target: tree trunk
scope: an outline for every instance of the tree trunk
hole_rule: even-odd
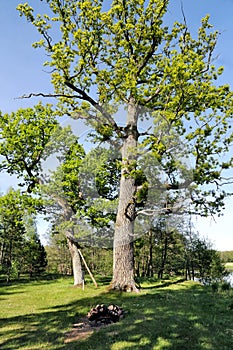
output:
[[[147,272],[147,276],[149,277],[153,277],[153,234],[152,230],[149,230],[148,234],[149,236],[149,250],[148,259]]]
[[[77,241],[74,236],[73,228],[69,228],[65,233],[70,253],[71,257],[73,274],[74,282],[74,286],[81,286],[83,282],[82,266],[81,261],[80,255],[78,250],[80,247]],[[73,213],[72,209],[64,198],[57,196],[53,195],[56,202],[60,205],[63,210],[63,217],[64,221],[68,222],[72,220]]]
[[[163,277],[163,275],[164,271],[167,258],[168,241],[168,237],[166,232],[165,234],[164,245],[162,248],[161,266],[159,271],[158,274],[158,279],[162,279]]]
[[[81,260],[77,245],[70,237],[67,237],[67,239],[69,250],[71,255],[72,263],[73,274],[74,282],[74,286],[82,286],[83,280],[82,267]]]
[[[137,147],[138,132],[137,131],[137,109],[132,98],[128,107],[127,123],[125,129],[125,136],[122,148],[122,164],[120,185],[119,202],[115,228],[113,252],[113,279],[111,285],[113,289],[128,291],[137,291],[137,289],[134,278],[134,250],[133,246],[134,234],[135,206],[135,195],[136,191],[135,180],[132,174],[132,170],[134,170],[136,166],[135,166]]]
[[[0,265],[3,265],[4,259],[5,244],[4,240],[1,245],[0,254]]]

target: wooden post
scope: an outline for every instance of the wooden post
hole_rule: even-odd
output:
[[[98,288],[98,286],[95,280],[93,275],[90,270],[81,252],[79,248],[78,251],[80,255],[87,270],[96,288]]]

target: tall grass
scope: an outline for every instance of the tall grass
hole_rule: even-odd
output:
[[[0,327],[0,348],[4,350],[11,350],[22,349],[27,350],[38,349],[68,349],[117,350],[126,349],[135,350],[196,349],[227,350],[233,349],[233,328],[232,323],[233,315],[232,304],[233,300],[231,291],[227,293],[213,293],[211,287],[203,287],[193,282],[184,282],[172,283],[168,281],[161,283],[144,283],[140,294],[108,292],[104,284],[97,289],[91,284],[86,285],[84,290],[73,288],[71,279],[58,279],[47,281],[37,281],[0,287]],[[118,323],[102,328],[90,335],[88,339],[68,343],[64,343],[65,333],[71,329],[73,324],[78,322],[80,318],[86,315],[90,308],[99,303],[115,303],[127,310],[126,317]]]

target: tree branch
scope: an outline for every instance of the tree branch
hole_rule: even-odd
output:
[[[66,80],[65,83],[65,85],[71,89],[79,94],[78,98],[86,101],[90,103],[94,108],[100,112],[102,116],[106,119],[109,124],[113,126],[114,130],[119,134],[119,132],[121,132],[120,128],[118,126],[115,121],[109,113],[105,111],[103,107],[96,101],[91,97],[83,90],[79,88],[78,88],[73,84],[70,82]]]
[[[139,78],[139,76],[141,72],[146,66],[150,59],[153,55],[157,46],[158,46],[159,42],[159,41],[156,35],[154,34],[152,38],[152,42],[150,47],[148,51],[145,56],[144,60],[143,61],[139,67],[138,70],[137,75]],[[157,20],[161,15],[161,14],[166,6],[168,2],[169,1],[165,0],[157,17]],[[151,27],[152,29],[155,24],[155,22],[153,21],[151,21]]]
[[[80,96],[76,95],[57,94],[53,94],[49,93],[48,94],[42,93],[30,93],[29,95],[25,94],[19,97],[15,98],[16,99],[27,99],[33,97],[37,97],[41,96],[47,98],[58,98],[60,97],[73,99],[76,98],[81,98]]]

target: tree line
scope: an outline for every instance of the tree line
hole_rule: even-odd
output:
[[[233,251],[223,251],[220,253],[221,259],[224,263],[230,262],[233,262]]]
[[[139,281],[143,278],[153,278],[158,279],[179,277],[189,280],[215,281],[220,279],[225,275],[224,261],[222,258],[222,253],[213,249],[211,242],[205,240],[197,233],[192,233],[192,238],[184,233],[170,232],[170,233],[153,230],[134,242],[135,255],[134,266],[136,279]],[[45,248],[48,260],[47,272],[65,275],[72,275],[72,264],[66,241],[63,237],[53,236],[50,242]],[[111,248],[88,247],[83,249],[83,253],[86,258],[87,263],[94,275],[98,276],[107,277],[111,276],[112,272],[112,263],[113,253]],[[82,267],[84,274],[88,274],[85,270],[85,266]],[[164,236],[162,240],[160,236]]]
[[[0,196],[0,275],[5,276],[8,283],[11,279],[19,278],[21,274],[26,274],[31,278],[42,273],[45,269],[47,264],[46,252],[44,247],[41,243],[39,236],[37,232],[36,222],[29,203],[28,200],[17,191],[10,189],[7,194]]]

